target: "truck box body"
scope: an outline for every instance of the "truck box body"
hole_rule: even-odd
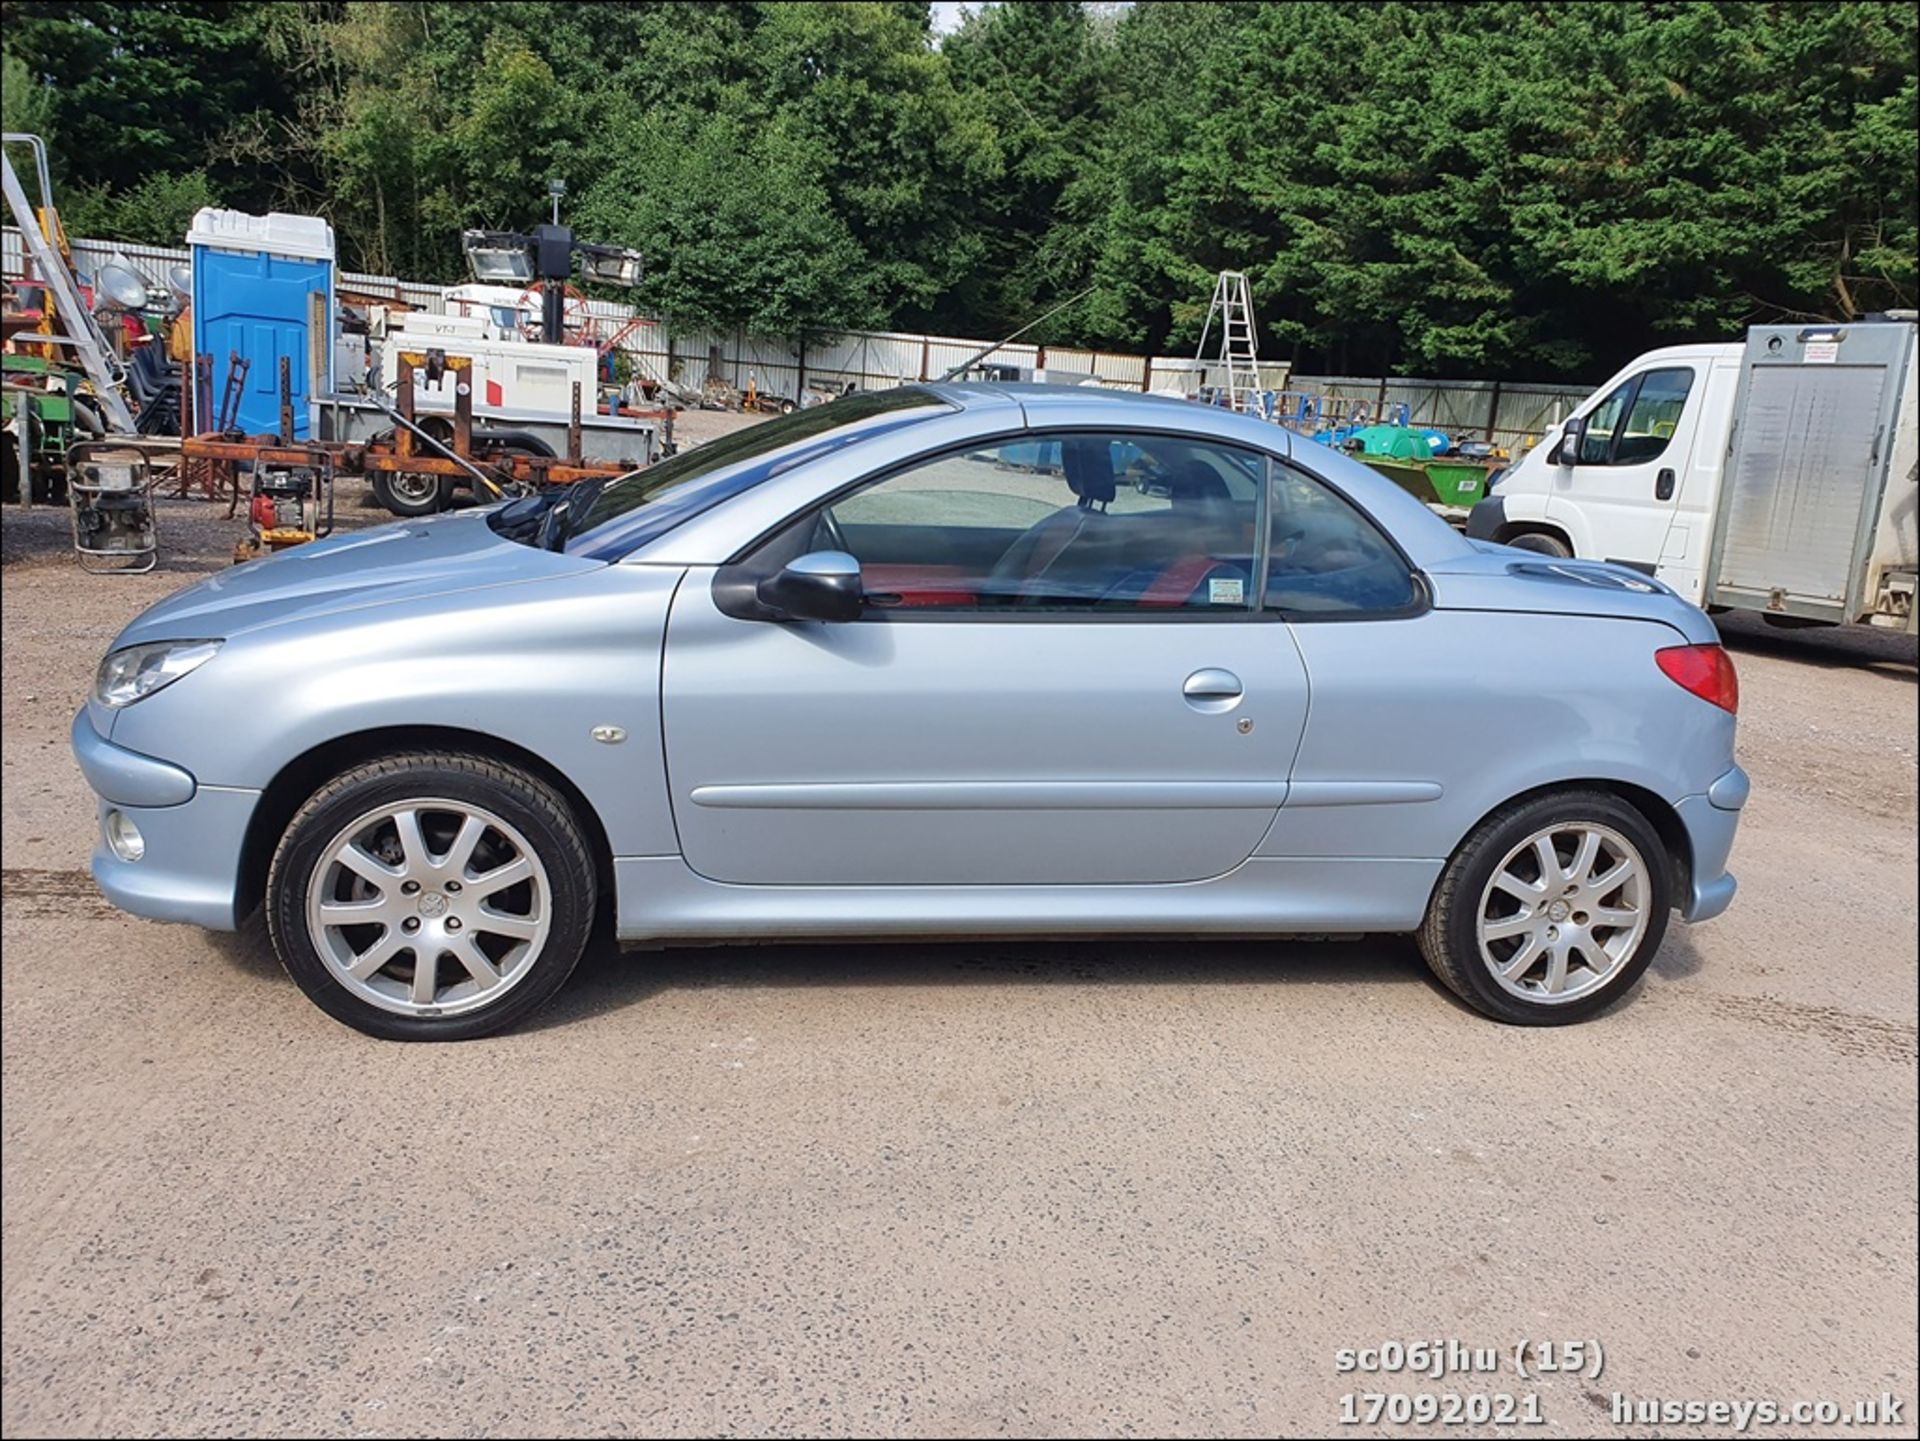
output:
[[[1890,571],[1915,566],[1914,466],[1915,408],[1914,324],[1756,327],[1747,337],[1706,590],[1709,603],[1841,623],[1871,612]],[[1883,499],[1903,497],[1906,503],[1883,512]]]

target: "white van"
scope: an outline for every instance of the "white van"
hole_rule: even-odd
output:
[[[1500,478],[1468,518],[1467,535],[1551,554],[1615,561],[1654,576],[1704,607],[1752,609],[1785,624],[1862,622],[1915,631],[1920,547],[1916,543],[1917,452],[1915,333],[1912,311],[1855,324],[1755,327],[1743,344],[1689,345],[1649,351],[1620,371]]]

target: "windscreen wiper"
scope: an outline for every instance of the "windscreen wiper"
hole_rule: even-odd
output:
[[[545,549],[557,551],[562,549],[570,536],[574,517],[586,515],[608,481],[604,476],[571,483],[558,492],[551,507],[540,520],[536,543]]]

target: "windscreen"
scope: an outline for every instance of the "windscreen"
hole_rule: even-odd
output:
[[[918,386],[858,393],[719,437],[654,465],[610,480],[569,523],[564,549],[596,559],[616,559],[713,505],[803,463],[882,432],[956,409]]]

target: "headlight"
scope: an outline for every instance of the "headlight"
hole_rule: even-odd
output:
[[[220,641],[175,641],[127,647],[109,654],[98,668],[93,697],[106,706],[117,708],[133,703],[181,678],[212,658],[220,646]]]

